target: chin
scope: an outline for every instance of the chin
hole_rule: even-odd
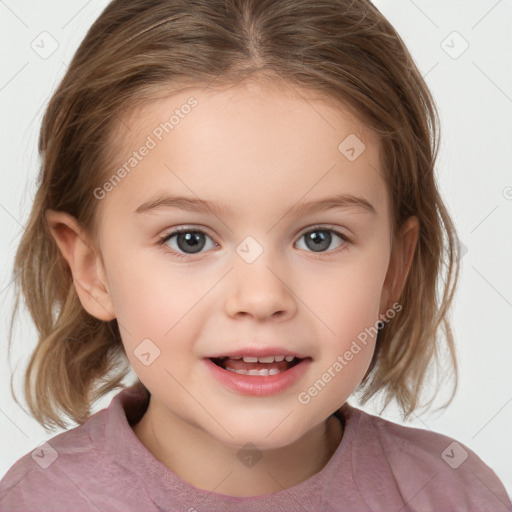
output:
[[[236,423],[228,420],[224,424],[229,434],[222,429],[216,429],[214,437],[222,444],[237,450],[244,448],[249,442],[261,451],[278,449],[289,445],[301,438],[311,427],[307,428],[303,425],[294,424],[297,420],[296,414],[292,413],[287,418],[287,414],[283,414],[278,418],[274,413],[269,420],[262,416],[256,416],[253,412],[252,416],[246,418],[245,421],[239,419]]]

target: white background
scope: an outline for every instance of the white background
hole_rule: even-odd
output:
[[[463,256],[460,281],[452,316],[460,364],[460,387],[455,399],[448,409],[415,417],[408,425],[444,433],[469,446],[498,474],[510,494],[512,490],[512,382],[510,368],[512,356],[512,170],[510,159],[512,140],[512,0],[451,0],[447,1],[407,0],[377,0],[375,4],[400,33],[432,91],[440,111],[443,137],[438,166],[438,182],[467,253]],[[15,388],[21,390],[22,372],[36,343],[36,332],[26,311],[22,313],[16,328],[11,365],[7,359],[7,335],[13,301],[12,266],[15,250],[30,210],[38,168],[37,137],[44,108],[85,32],[107,4],[106,0],[76,1],[0,0],[0,48],[2,65],[0,69],[0,179],[0,309],[1,313],[0,376],[0,475],[4,474],[17,459],[58,432],[47,433],[12,400],[9,387],[10,372],[16,369]],[[60,46],[49,58],[43,59],[30,47],[43,30],[49,32]],[[382,415],[401,424],[398,411],[390,408]],[[112,394],[95,404],[93,413],[109,404]],[[465,42],[470,46],[459,56]],[[375,406],[369,405],[365,410],[375,412]]]

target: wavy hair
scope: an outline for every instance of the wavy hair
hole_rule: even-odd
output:
[[[409,216],[417,216],[420,225],[417,246],[399,302],[403,307],[399,315],[379,332],[374,357],[359,389],[363,403],[378,392],[385,396],[385,406],[395,398],[406,418],[419,406],[430,369],[442,367],[441,351],[448,352],[449,372],[454,378],[453,397],[457,384],[457,364],[453,337],[448,316],[458,277],[459,244],[453,223],[436,186],[435,165],[439,143],[439,121],[435,103],[423,78],[398,33],[369,0],[129,0],[114,0],[107,6],[85,36],[45,111],[39,138],[41,164],[34,203],[15,257],[13,272],[16,293],[9,337],[9,352],[12,344],[12,326],[22,295],[40,336],[24,374],[24,394],[31,413],[44,428],[66,427],[64,414],[80,425],[90,416],[91,404],[108,392],[122,386],[129,369],[116,319],[105,323],[87,313],[78,298],[71,272],[52,237],[43,215],[48,208],[73,214],[87,234],[96,234],[98,202],[92,193],[108,176],[110,141],[122,117],[147,102],[196,85],[232,85],[261,75],[315,92],[346,106],[380,136],[384,177],[391,201],[393,240],[401,225]]]

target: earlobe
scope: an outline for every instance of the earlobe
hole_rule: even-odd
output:
[[[385,281],[381,298],[381,314],[389,308],[392,304],[398,300],[403,290],[413,259],[417,243],[419,232],[419,222],[417,217],[413,216],[407,219],[404,223],[397,238],[395,246],[393,250]]]
[[[53,239],[54,239],[62,255],[68,264],[72,273],[76,292],[83,306],[89,314],[103,321],[109,321],[115,318],[114,311],[103,266],[103,262],[99,253],[74,217],[67,213],[53,210],[46,210],[45,215],[46,221]]]

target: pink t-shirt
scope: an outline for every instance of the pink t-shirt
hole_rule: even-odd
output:
[[[448,437],[424,430],[401,426],[346,405],[337,413],[345,425],[344,436],[334,454],[321,471],[297,485],[275,493],[253,497],[234,497],[199,489],[186,482],[154,457],[138,439],[131,428],[142,416],[147,406],[146,395],[133,385],[121,391],[113,398],[109,407],[94,414],[82,425],[57,435],[17,461],[0,482],[0,512],[17,511],[127,512],[174,511],[179,512],[242,511],[247,512],[292,511],[399,512],[512,511],[512,504],[503,486],[493,471],[465,446]]]

